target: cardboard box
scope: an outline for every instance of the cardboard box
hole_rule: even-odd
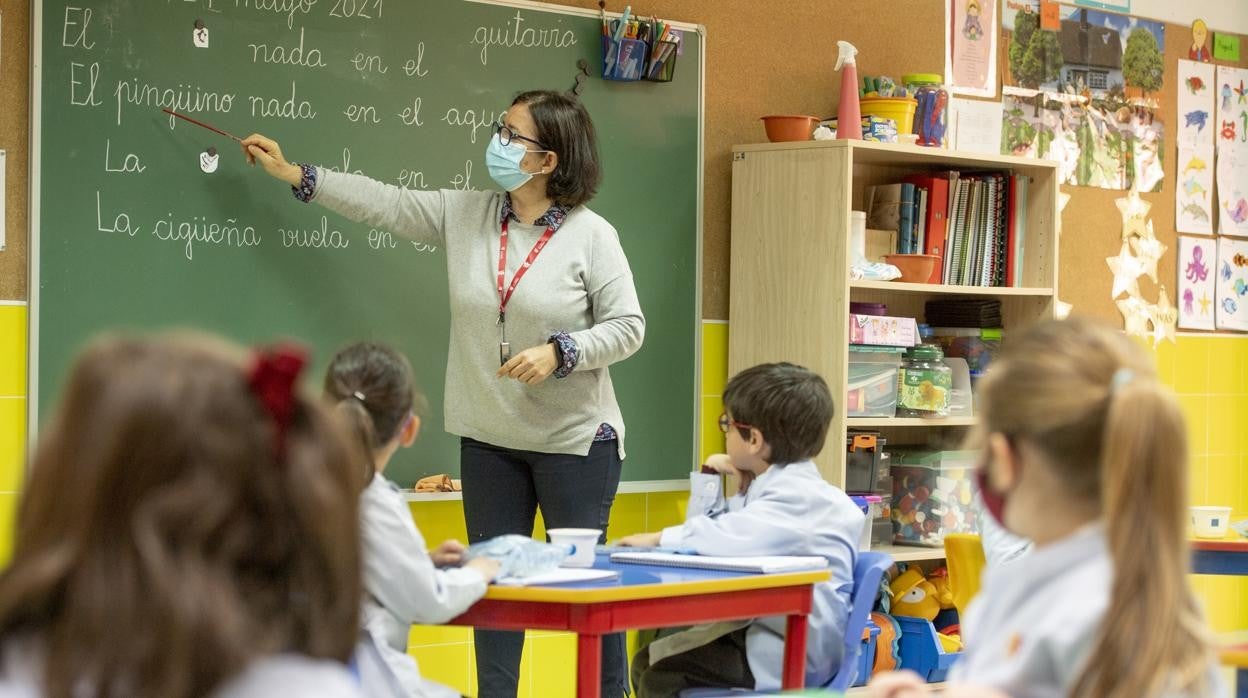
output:
[[[870,345],[904,347],[911,347],[918,343],[918,333],[916,319],[884,316],[860,315],[850,313],[849,318],[849,326],[850,345]]]

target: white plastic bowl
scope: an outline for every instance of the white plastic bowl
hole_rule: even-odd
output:
[[[1210,506],[1192,506],[1190,511],[1192,526],[1196,537],[1201,538],[1219,539],[1225,537],[1229,530],[1232,507]]]
[[[600,529],[570,528],[562,528],[547,530],[552,543],[571,546],[571,554],[561,565],[565,567],[578,567],[585,568],[592,567],[594,563],[596,545],[602,533]]]

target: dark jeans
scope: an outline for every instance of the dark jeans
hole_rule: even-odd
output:
[[[506,449],[463,437],[461,441],[461,471],[464,513],[470,543],[505,534],[533,535],[536,510],[540,507],[547,529],[568,527],[601,529],[605,532],[621,473],[617,441],[594,442],[587,457]],[[516,695],[524,638],[523,632],[478,630],[474,631],[479,698],[512,698]],[[603,637],[602,698],[619,698],[627,694],[627,661],[624,634]]]

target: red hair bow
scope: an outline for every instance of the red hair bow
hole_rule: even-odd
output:
[[[275,443],[275,455],[279,461],[283,459],[285,453],[286,435],[294,418],[296,402],[294,387],[299,375],[307,361],[306,352],[303,348],[293,344],[284,344],[256,350],[248,378],[251,389],[272,419],[276,428]]]

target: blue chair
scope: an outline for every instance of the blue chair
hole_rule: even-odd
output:
[[[854,568],[850,613],[847,621],[844,639],[844,648],[840,666],[830,681],[819,688],[843,692],[854,683],[857,672],[859,655],[862,645],[862,636],[878,593],[883,575],[893,564],[891,557],[886,554],[877,552],[860,552]],[[773,694],[744,689],[696,688],[683,690],[679,698],[745,698],[749,696],[761,696]]]

